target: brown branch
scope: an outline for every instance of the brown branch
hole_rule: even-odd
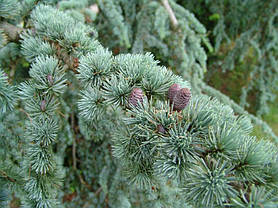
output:
[[[172,9],[168,1],[169,0],[162,0],[162,3],[167,11],[170,19],[174,28],[177,28],[178,24],[178,22]]]
[[[76,171],[77,174],[81,183],[92,192],[93,192],[93,189],[91,185],[86,182],[83,178],[81,174],[78,173],[78,171]]]
[[[19,111],[24,112],[22,113],[26,114],[32,124],[32,120],[29,114],[25,111],[23,110],[25,109],[20,108]]]
[[[0,23],[0,28],[3,29],[4,33],[8,36],[10,40],[14,41],[18,41],[19,40],[19,36],[22,31],[24,31],[24,29],[11,24],[7,22],[4,22]]]
[[[4,177],[8,179],[6,180],[9,180],[11,182],[16,183],[16,180],[8,176],[4,171],[0,170],[0,174]]]
[[[63,112],[58,111],[58,113],[64,118],[67,116],[62,113]]]
[[[102,190],[102,187],[100,187],[96,190],[95,194],[97,197]]]
[[[57,57],[58,55],[58,59],[62,60],[64,63],[65,69],[67,69],[71,70],[76,74],[80,73],[76,70],[78,68],[79,64],[79,59],[77,57],[73,57],[64,50],[63,49],[59,44],[58,42],[53,42],[55,46],[57,52],[56,53]],[[75,45],[78,46],[78,44]]]

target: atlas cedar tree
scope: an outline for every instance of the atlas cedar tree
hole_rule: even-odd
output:
[[[197,93],[200,86],[192,81],[192,89],[189,83],[159,63],[151,53],[139,54],[123,54],[113,55],[109,50],[104,48],[92,33],[96,35],[96,30],[88,24],[96,17],[86,8],[86,1],[63,1],[58,4],[59,10],[55,6],[55,1],[29,1],[4,0],[0,2],[1,29],[0,112],[0,176],[0,204],[5,207],[9,200],[20,203],[22,207],[48,208],[53,207],[201,207],[277,207],[277,147],[274,143],[250,136],[252,125],[248,116],[236,116],[230,106],[221,103],[216,99]],[[193,79],[202,79],[205,61],[205,53],[200,46],[201,34],[205,34],[205,29],[192,14],[170,0],[170,5],[176,13],[177,17],[191,20],[191,26],[195,28],[182,27],[172,35],[174,45],[179,42],[185,48],[185,37],[195,50],[188,51],[197,62],[188,62],[186,74]],[[120,8],[111,1],[96,1],[111,23],[116,24],[114,33],[122,37],[121,43],[131,48],[128,31],[121,16],[115,14]],[[168,21],[167,12],[158,1],[150,1],[140,14],[135,16],[140,20],[138,34],[135,38],[134,53],[143,45],[141,37],[151,27],[150,22],[144,22],[144,16],[149,15],[153,8],[159,6],[156,15],[162,17],[163,22],[155,21],[158,26]],[[175,84],[182,87],[173,99],[179,110],[173,112],[168,97],[169,88]],[[130,99],[142,101],[142,94],[146,94],[147,100],[135,106],[130,105]],[[160,30],[159,37],[165,37],[168,32]],[[182,51],[180,58],[185,61],[186,57]],[[80,8],[82,13],[68,8]],[[131,0],[126,9],[133,8]],[[178,48],[171,48],[177,56]],[[127,15],[134,10],[126,10]],[[164,46],[155,41],[156,46]],[[3,74],[8,72],[8,77]]]

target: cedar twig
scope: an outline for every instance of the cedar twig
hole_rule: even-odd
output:
[[[5,171],[0,170],[0,174],[8,180],[15,183],[16,181],[16,180],[8,176],[7,173],[3,172]]]
[[[66,117],[62,112],[58,111],[58,112],[61,116],[65,118]]]
[[[87,187],[85,188],[88,188],[92,193],[93,191],[93,190],[92,186],[85,181],[82,176],[78,171],[77,169],[76,173],[78,176],[81,183]]]
[[[57,52],[56,53],[57,57],[58,55],[58,59],[63,61],[65,65],[64,64],[65,69],[67,69],[71,70],[76,74],[80,73],[75,69],[78,67],[79,63],[79,61],[77,57],[73,57],[64,50],[63,49],[59,44],[60,43],[54,42],[55,47]]]
[[[102,191],[102,187],[100,187],[96,190],[95,194],[96,196]]]
[[[76,143],[75,139],[74,124],[74,116],[72,112],[71,117],[71,126],[73,133],[73,140],[72,151],[73,165],[73,169],[76,170]]]
[[[178,24],[178,22],[172,9],[168,1],[169,0],[162,0],[162,3],[167,11],[169,15],[169,17],[171,21],[174,28],[177,28]]]
[[[3,22],[1,23],[0,24],[0,28],[3,29],[3,30],[7,36],[8,36],[10,40],[15,41],[19,40],[19,36],[20,34],[24,29],[11,24],[7,22]]]
[[[32,120],[29,114],[25,111],[23,111],[25,110],[21,108],[18,110],[26,114],[32,124]]]

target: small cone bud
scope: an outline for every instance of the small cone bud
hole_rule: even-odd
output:
[[[166,131],[163,126],[159,124],[157,127],[158,132],[162,134],[165,134],[166,132]]]
[[[37,35],[37,33],[35,29],[33,27],[31,30],[32,35],[35,35],[33,36]]]
[[[179,90],[181,89],[179,85],[175,83],[176,84],[171,85],[168,91],[168,97],[170,101],[170,103],[173,103],[174,98]]]
[[[174,105],[173,106],[173,110],[180,111],[184,109],[189,102],[191,97],[191,94],[190,89],[186,88],[181,88],[183,89],[180,89],[174,98],[174,102],[173,100]]]
[[[99,8],[97,4],[93,4],[88,8],[96,14],[100,13],[99,12]]]
[[[48,74],[47,77],[48,83],[49,81],[50,86],[52,86],[54,82],[53,83],[53,79],[52,75]]]
[[[143,100],[143,91],[139,88],[134,88],[131,92],[128,102],[130,106],[132,106],[130,105],[136,106],[138,105],[138,101],[140,101],[142,104]]]
[[[43,112],[46,110],[46,100],[42,100],[41,103],[40,107]]]
[[[91,37],[95,37],[96,35],[94,31],[90,32],[89,33],[90,38]]]

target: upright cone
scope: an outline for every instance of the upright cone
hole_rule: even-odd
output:
[[[175,97],[177,93],[181,88],[178,84],[174,83],[176,84],[171,85],[169,89],[168,90],[168,97],[170,101],[171,105],[172,104],[174,100],[174,96]]]
[[[143,91],[139,88],[134,88],[131,92],[128,102],[130,106],[137,106],[139,101],[140,102],[142,103],[143,101]]]
[[[43,111],[43,113],[46,109],[46,100],[42,100],[40,106],[41,111]]]
[[[47,77],[48,82],[50,86],[52,86],[54,82],[53,80],[53,76],[50,74],[48,74]]]
[[[173,110],[178,111],[180,111],[184,109],[189,102],[191,97],[191,94],[190,89],[186,88],[183,88],[179,90],[174,98],[173,103]]]
[[[164,128],[160,123],[157,127],[158,132],[162,134],[165,134],[166,132],[165,128]]]

